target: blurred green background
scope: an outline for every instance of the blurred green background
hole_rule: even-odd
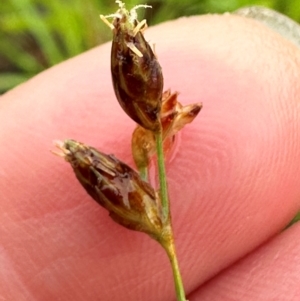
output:
[[[113,0],[0,0],[0,94],[35,75],[43,70],[104,42],[111,38],[111,31],[99,20],[99,14],[109,14],[116,11],[117,6]],[[225,1],[213,0],[186,0],[182,1],[168,0],[127,0],[126,3],[128,8],[140,3],[152,5],[154,9],[145,11],[149,26],[154,24],[182,16],[211,13],[220,13],[228,11],[233,11],[243,6],[260,5],[279,11],[299,22],[300,18],[300,5],[294,0],[259,0],[229,0]]]

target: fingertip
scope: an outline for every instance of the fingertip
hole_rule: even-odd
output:
[[[259,300],[298,300],[300,292],[299,286],[300,276],[300,258],[298,255],[300,251],[299,243],[297,243],[300,232],[300,223],[297,223],[289,229],[277,236],[255,251],[250,254],[203,286],[199,288],[188,297],[192,300],[236,300],[250,301]]]

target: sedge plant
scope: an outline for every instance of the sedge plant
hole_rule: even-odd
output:
[[[160,244],[166,252],[171,264],[175,286],[177,301],[186,301],[185,293],[176,253],[173,235],[167,179],[165,167],[165,152],[172,148],[176,134],[180,130],[187,124],[193,121],[203,106],[199,103],[183,106],[178,100],[178,92],[163,91],[163,74],[162,69],[154,52],[143,35],[147,25],[145,20],[138,21],[136,10],[141,7],[148,9],[148,5],[139,5],[130,10],[126,10],[124,2],[116,1],[119,6],[117,12],[106,16],[100,15],[101,19],[111,28],[113,35],[111,54],[111,70],[113,86],[117,100],[125,112],[137,125],[132,136],[132,155],[138,171],[136,171],[112,155],[107,155],[96,149],[74,140],[56,141],[56,145],[60,151],[56,153],[70,163],[78,180],[92,198],[109,212],[110,217],[119,224],[129,229],[146,233]],[[148,170],[152,161],[156,162],[159,186],[157,190],[148,180]]]

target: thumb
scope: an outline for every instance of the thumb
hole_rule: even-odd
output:
[[[235,16],[225,15],[184,18],[151,28],[146,32],[146,38],[157,43],[157,54],[164,71],[165,87],[180,91],[180,101],[184,104],[202,101],[204,106],[197,119],[178,136],[173,156],[168,161],[167,170],[178,254],[185,284],[188,292],[198,287],[201,283],[256,247],[283,227],[299,208],[299,165],[300,161],[299,122],[299,50],[287,41],[258,23]],[[0,139],[5,147],[1,148],[1,210],[0,242],[3,247],[0,256],[6,268],[2,271],[0,285],[3,297],[16,300],[29,299],[52,300],[59,296],[63,300],[93,300],[105,292],[110,300],[128,300],[139,299],[146,294],[148,300],[166,300],[174,297],[171,274],[166,257],[156,243],[140,233],[131,232],[113,223],[102,209],[85,194],[66,164],[48,153],[52,139],[72,138],[92,145],[108,153],[113,153],[127,163],[131,163],[130,138],[134,125],[119,107],[114,97],[109,74],[109,45],[107,44],[50,69],[3,96],[0,105]]]

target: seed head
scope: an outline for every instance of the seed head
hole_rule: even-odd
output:
[[[113,85],[116,96],[123,110],[138,124],[147,129],[155,132],[159,131],[159,116],[163,86],[163,77],[161,68],[155,55],[150,46],[143,36],[143,31],[147,25],[145,20],[139,22],[137,19],[136,9],[140,7],[150,7],[145,5],[138,5],[128,12],[122,2],[117,1],[120,7],[116,13],[108,16],[101,16],[102,20],[113,30],[113,39],[111,53],[111,69]],[[106,19],[113,16],[113,22],[110,24]]]
[[[107,155],[93,148],[73,140],[66,140],[63,142],[56,142],[56,145],[61,151],[60,155],[64,157],[66,161],[70,163],[75,173],[76,177],[91,197],[99,204],[109,211],[110,217],[116,222],[129,229],[144,232],[158,240],[161,234],[162,226],[160,202],[158,200],[158,196],[152,187],[141,179],[138,173],[112,155]]]

